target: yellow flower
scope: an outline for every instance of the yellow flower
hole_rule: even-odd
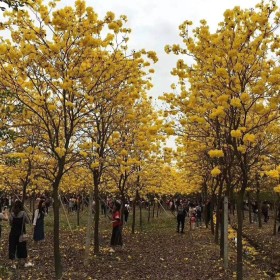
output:
[[[274,179],[278,179],[279,177],[279,172],[276,170],[269,170],[271,171],[266,171],[265,174],[270,177]]]
[[[211,158],[216,158],[214,157],[219,158],[224,156],[224,152],[221,150],[217,150],[218,149],[214,150],[210,150],[208,153]]]
[[[225,68],[218,68],[216,72],[217,76],[224,78],[226,78],[228,76],[227,71]]]
[[[89,166],[93,169],[99,167],[99,162],[94,162]]]
[[[219,116],[223,116],[225,115],[224,108],[223,106],[218,106],[218,108],[215,108],[213,109],[211,115],[210,113],[210,118],[213,119]]]
[[[231,136],[235,138],[241,138],[242,136],[242,134],[240,130],[232,130],[231,132]]]
[[[67,149],[58,147],[54,149],[56,150],[55,151],[58,155],[60,157],[64,156],[66,152],[66,150]]]
[[[246,102],[250,100],[250,95],[247,93],[245,92],[240,95],[240,99],[242,102]]]
[[[78,152],[80,153],[80,155],[84,156],[82,157],[87,157],[88,153],[87,155],[87,152],[83,151]]]
[[[254,142],[256,137],[254,134],[245,134],[245,136],[243,138],[244,141],[247,142]]]
[[[231,102],[230,104],[234,107],[240,108],[242,106],[241,101],[239,98],[233,98],[232,97]]]
[[[241,145],[237,147],[237,150],[243,154],[246,153],[246,149],[247,151],[246,147],[247,146]]]
[[[211,175],[214,177],[215,177],[221,174],[221,170],[217,167],[216,167],[211,171]]]

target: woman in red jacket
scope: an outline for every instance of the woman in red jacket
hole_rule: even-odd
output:
[[[119,203],[115,203],[113,210],[113,214],[112,219],[113,227],[111,239],[111,246],[121,246],[123,245],[122,240],[122,227],[121,214],[120,210],[121,206]]]

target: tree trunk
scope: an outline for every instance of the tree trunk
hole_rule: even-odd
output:
[[[160,205],[159,201],[157,201],[157,216],[156,214],[157,218],[159,217]]]
[[[216,220],[216,222],[215,235],[214,240],[216,244],[219,244],[219,229],[221,222],[221,217],[222,213],[221,209],[222,193],[222,184],[219,189],[218,197],[217,202]]]
[[[53,237],[54,243],[54,249],[55,269],[55,273],[56,279],[60,279],[62,276],[62,267],[60,249],[60,233],[59,235],[60,225],[59,208],[60,206],[58,189],[59,185],[60,184],[56,182],[53,186],[53,197],[54,201],[53,203],[54,223],[54,239]]]
[[[28,183],[24,183],[23,187],[22,202],[23,206],[24,206],[26,198],[26,194],[27,188]]]
[[[257,189],[256,197],[257,201],[258,209],[258,220],[259,228],[262,228],[262,222],[261,217],[262,219],[261,214],[261,205],[259,193],[260,193],[259,189]],[[258,185],[258,180],[257,183]]]
[[[275,202],[274,200],[274,216],[273,231],[273,235],[276,235],[277,233],[277,215],[278,217],[277,213],[278,215],[279,201],[278,195],[277,193],[277,198]]]
[[[210,210],[210,218],[211,228],[211,232],[214,236],[215,232],[215,227],[213,218],[214,202],[214,197],[213,195],[211,199]]]
[[[154,219],[155,215],[155,201],[153,201],[153,207],[152,216]]]
[[[243,278],[243,247],[242,242],[243,222],[243,206],[244,192],[240,191],[237,195],[237,222],[238,226],[237,231],[237,280],[242,280]]]
[[[246,193],[248,194],[248,199],[249,213],[249,223],[252,224],[252,206],[250,192]]]
[[[133,201],[133,209],[132,224],[132,234],[136,233],[135,232],[136,215],[136,205],[137,195],[138,191],[136,191],[136,193],[135,197]]]
[[[93,198],[93,191],[94,190],[90,189],[89,201],[88,208],[87,226],[86,238],[85,247],[84,265],[88,265],[89,258],[90,246],[91,235],[92,223],[92,216]]]
[[[80,206],[77,201],[77,226],[80,226]]]
[[[139,203],[139,213],[140,211],[139,216],[139,221],[140,229],[142,230],[143,223],[142,220],[142,203],[140,198]]]
[[[100,209],[99,190],[99,182],[98,178],[99,176],[98,171],[95,170],[94,175],[94,194],[95,206],[94,225],[95,225],[94,230],[94,253],[97,254],[99,253],[99,245],[100,247],[99,240],[99,225],[100,213]]]
[[[223,258],[224,258],[224,210],[225,212],[224,207],[224,202],[222,206],[221,216],[220,231],[220,237],[221,235],[220,242],[220,257]]]
[[[223,253],[224,265],[224,269],[227,269],[228,267],[228,197],[226,196],[224,197],[223,208],[223,241]]]
[[[148,222],[150,222],[151,211],[150,202],[149,200],[148,211]]]

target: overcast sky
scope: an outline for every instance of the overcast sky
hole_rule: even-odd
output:
[[[172,82],[177,80],[170,75],[170,72],[179,58],[173,55],[167,55],[164,51],[165,44],[181,43],[178,27],[184,20],[191,20],[197,26],[201,19],[206,19],[212,31],[216,30],[218,22],[222,21],[224,11],[235,6],[239,6],[243,8],[253,8],[260,0],[87,0],[88,6],[93,6],[99,17],[103,17],[107,11],[111,11],[118,15],[125,14],[128,18],[128,25],[132,30],[129,42],[129,46],[133,49],[139,49],[144,48],[147,50],[153,50],[157,52],[159,60],[155,67],[155,72],[153,80],[154,88],[149,93],[156,98],[164,92],[168,92]],[[74,3],[74,0],[62,0],[61,4],[69,5]]]

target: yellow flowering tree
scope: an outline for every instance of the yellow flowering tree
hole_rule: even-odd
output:
[[[47,162],[44,169],[45,175],[51,182],[54,201],[54,249],[56,278],[60,278],[62,274],[62,269],[59,244],[59,188],[61,180],[65,173],[78,163],[80,159],[77,148],[77,143],[81,136],[81,129],[86,129],[85,124],[95,113],[102,117],[102,108],[106,107],[112,100],[123,101],[128,93],[136,95],[139,87],[149,86],[149,80],[141,79],[145,74],[144,68],[149,65],[142,57],[143,52],[153,59],[154,54],[142,51],[131,54],[126,52],[129,29],[125,28],[126,17],[115,18],[113,12],[108,12],[103,19],[99,19],[93,8],[87,7],[84,1],[77,0],[74,7],[66,7],[59,9],[55,9],[55,2],[44,2],[40,0],[30,3],[27,9],[4,13],[8,18],[5,25],[10,33],[10,39],[1,39],[0,48],[0,90],[12,92],[17,100],[24,108],[22,113],[21,124],[35,127],[40,133],[40,152],[44,153],[44,158]],[[135,84],[135,90],[131,90]]]
[[[279,15],[275,1],[271,1],[267,4],[262,2],[256,6],[256,10],[243,10],[236,6],[233,10],[226,10],[224,14],[224,21],[219,24],[219,28],[215,33],[211,33],[206,21],[202,20],[200,26],[193,29],[193,37],[190,33],[192,23],[186,20],[180,27],[180,34],[186,47],[181,47],[177,45],[166,46],[166,51],[191,56],[194,61],[190,66],[181,59],[177,63],[177,67],[173,69],[172,74],[178,76],[180,93],[177,97],[173,94],[166,94],[164,98],[180,116],[197,127],[195,136],[198,142],[205,134],[211,151],[209,155],[214,154],[221,156],[223,151],[224,157],[216,157],[220,167],[224,169],[228,166],[234,164],[236,173],[232,175],[238,178],[241,183],[238,186],[238,195],[237,274],[237,279],[242,279],[242,206],[244,194],[248,184],[250,168],[257,162],[257,151],[268,126],[279,118],[279,74],[280,70],[277,59],[273,59],[272,53],[278,54],[279,46],[279,38],[273,29],[279,24]],[[218,176],[218,168],[211,172]],[[226,173],[220,169],[225,179],[229,168]],[[186,83],[187,79],[190,86]]]

